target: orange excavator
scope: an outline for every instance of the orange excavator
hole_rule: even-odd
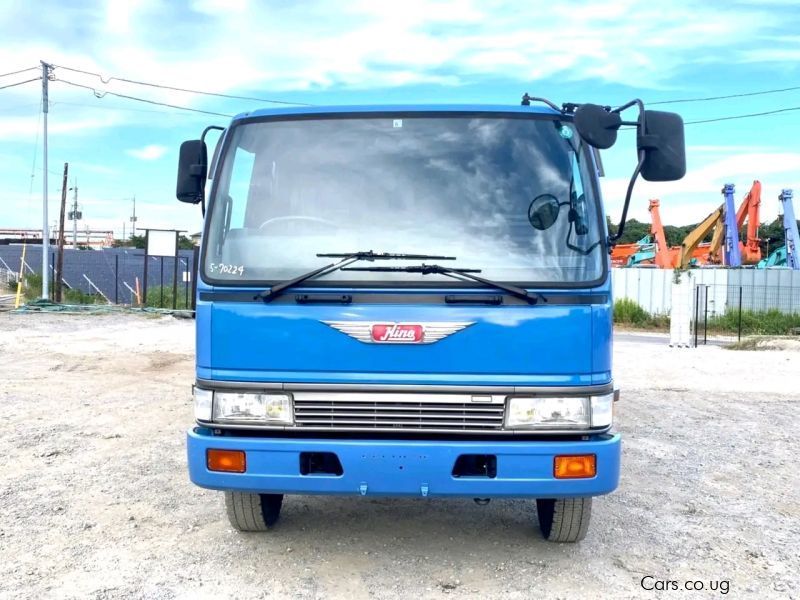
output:
[[[740,251],[742,260],[742,264],[757,264],[761,259],[761,255],[760,240],[758,236],[758,231],[760,215],[761,191],[761,182],[755,179],[750,190],[745,197],[737,212],[736,218],[738,231],[741,231],[746,218],[747,222],[747,229],[744,243],[740,242]]]
[[[725,236],[724,213],[724,204],[710,214],[685,237],[680,246],[668,247],[660,215],[660,201],[652,198],[649,202],[649,211],[651,215],[651,230],[652,244],[647,244],[642,240],[635,244],[622,244],[615,247],[612,252],[612,266],[654,265],[660,268],[687,268],[692,265],[718,265],[723,263],[721,251]],[[741,203],[736,215],[737,228],[740,232],[747,220],[746,243],[739,242],[742,264],[757,264],[761,258],[760,240],[758,235],[761,195],[761,184],[757,179]],[[708,243],[701,242],[713,229],[712,241]]]
[[[651,232],[655,239],[655,250],[652,263],[661,268],[675,268],[680,267],[685,268],[692,264],[707,264],[711,244],[701,242],[705,237],[712,227],[716,227],[716,231],[722,232],[721,210],[717,211],[686,236],[681,246],[668,247],[663,225],[660,216],[660,200],[651,198],[649,205],[649,210],[651,214]]]
[[[617,244],[612,248],[611,255],[611,263],[612,267],[621,267],[628,266],[631,258],[632,257],[643,250],[652,245],[647,237],[635,243]]]
[[[679,255],[677,249],[668,247],[664,230],[660,215],[660,201],[652,198],[649,202],[649,211],[651,215],[651,232],[655,238],[655,253],[653,261],[656,266],[660,268],[673,268]]]

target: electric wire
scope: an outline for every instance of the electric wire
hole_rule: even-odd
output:
[[[236,99],[289,105],[312,106],[311,104],[298,102],[291,102],[262,98],[210,92],[147,82],[120,77],[104,77],[98,73],[61,65],[54,65],[53,67],[71,71],[95,77],[105,84],[116,81],[145,86],[183,92],[232,99]],[[791,87],[771,89],[717,96],[668,100],[649,102],[648,106],[668,104],[702,102],[747,97],[800,90],[800,85]],[[119,97],[182,110],[229,117],[230,115],[163,103],[109,91],[99,92],[94,88],[59,79],[65,83],[91,90],[98,99],[108,94]],[[758,117],[799,110],[800,106],[774,110],[721,117],[714,117],[706,119],[699,119],[685,122],[685,125],[691,125]]]
[[[38,78],[35,78],[2,86],[0,86],[0,90],[8,88],[14,87],[35,81],[41,80],[41,77],[36,77]]]
[[[262,98],[219,93],[178,87],[113,76],[105,79],[101,74],[62,65],[52,65],[56,68],[60,68],[74,72],[96,77],[104,84],[116,81],[132,84],[188,93],[225,98],[269,103],[285,105],[291,105],[312,106],[311,104]]]
[[[32,67],[12,72],[1,74],[0,73],[0,77],[4,77],[18,74],[37,69],[41,68],[37,66],[33,67]]]
[[[209,115],[226,117],[230,118],[234,116],[229,114],[203,110],[161,102],[109,91],[99,91],[92,87],[62,79],[55,79],[54,81],[66,84],[71,86],[88,90],[94,94],[96,98],[101,99],[108,95],[130,100],[186,111]]]
[[[746,92],[727,95],[706,97],[666,100],[647,103],[649,106],[679,103],[686,103],[712,101],[762,95],[800,90],[800,86],[795,86],[793,87],[766,90],[751,92]]]
[[[685,122],[685,125],[691,125],[717,122],[764,116],[800,110],[800,106],[795,107],[790,107],[768,111],[729,116],[704,119],[689,121]]]
[[[175,116],[190,116],[175,110],[141,109],[120,106],[70,102],[58,100],[58,101],[49,103],[51,107],[60,105],[69,106],[73,106],[89,108],[99,108],[105,110],[112,110],[128,112],[159,114],[167,114]]]

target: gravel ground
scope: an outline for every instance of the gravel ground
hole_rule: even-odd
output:
[[[628,338],[615,346],[617,380],[623,389],[617,426],[625,435],[621,489],[595,502],[592,526],[585,541],[577,545],[547,544],[538,535],[533,501],[494,501],[482,507],[469,500],[288,497],[279,526],[269,534],[237,534],[225,520],[221,494],[191,486],[185,468],[184,431],[191,422],[189,387],[193,378],[193,322],[168,317],[35,315],[0,314],[0,399],[3,405],[0,477],[0,595],[10,598],[71,597],[109,598],[288,597],[406,598],[468,597],[472,598],[711,597],[710,582],[727,581],[730,597],[800,597],[800,490],[796,428],[800,382],[800,351],[734,351],[713,347],[673,349]],[[649,587],[659,580],[704,582],[706,592],[645,592],[640,583],[644,576]]]

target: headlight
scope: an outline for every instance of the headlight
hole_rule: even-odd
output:
[[[505,424],[506,428],[541,429],[587,429],[591,427],[609,427],[612,423],[612,418],[613,392],[603,396],[581,397],[543,397],[509,398]]]
[[[555,429],[584,429],[590,427],[590,403],[588,397],[531,397],[527,398],[511,398],[509,401],[505,427],[512,428]]]
[[[282,424],[293,424],[293,410],[291,396],[284,394],[261,393],[214,392],[195,388],[195,415],[198,420],[225,423]]]
[[[213,393],[212,391],[194,387],[193,391],[194,395],[194,409],[195,419],[199,421],[211,421],[212,415],[212,407]]]

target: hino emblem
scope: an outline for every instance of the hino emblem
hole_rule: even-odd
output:
[[[402,322],[334,321],[322,321],[327,325],[344,333],[364,343],[389,344],[430,344],[438,341],[473,324],[473,322],[420,322],[416,323]]]

